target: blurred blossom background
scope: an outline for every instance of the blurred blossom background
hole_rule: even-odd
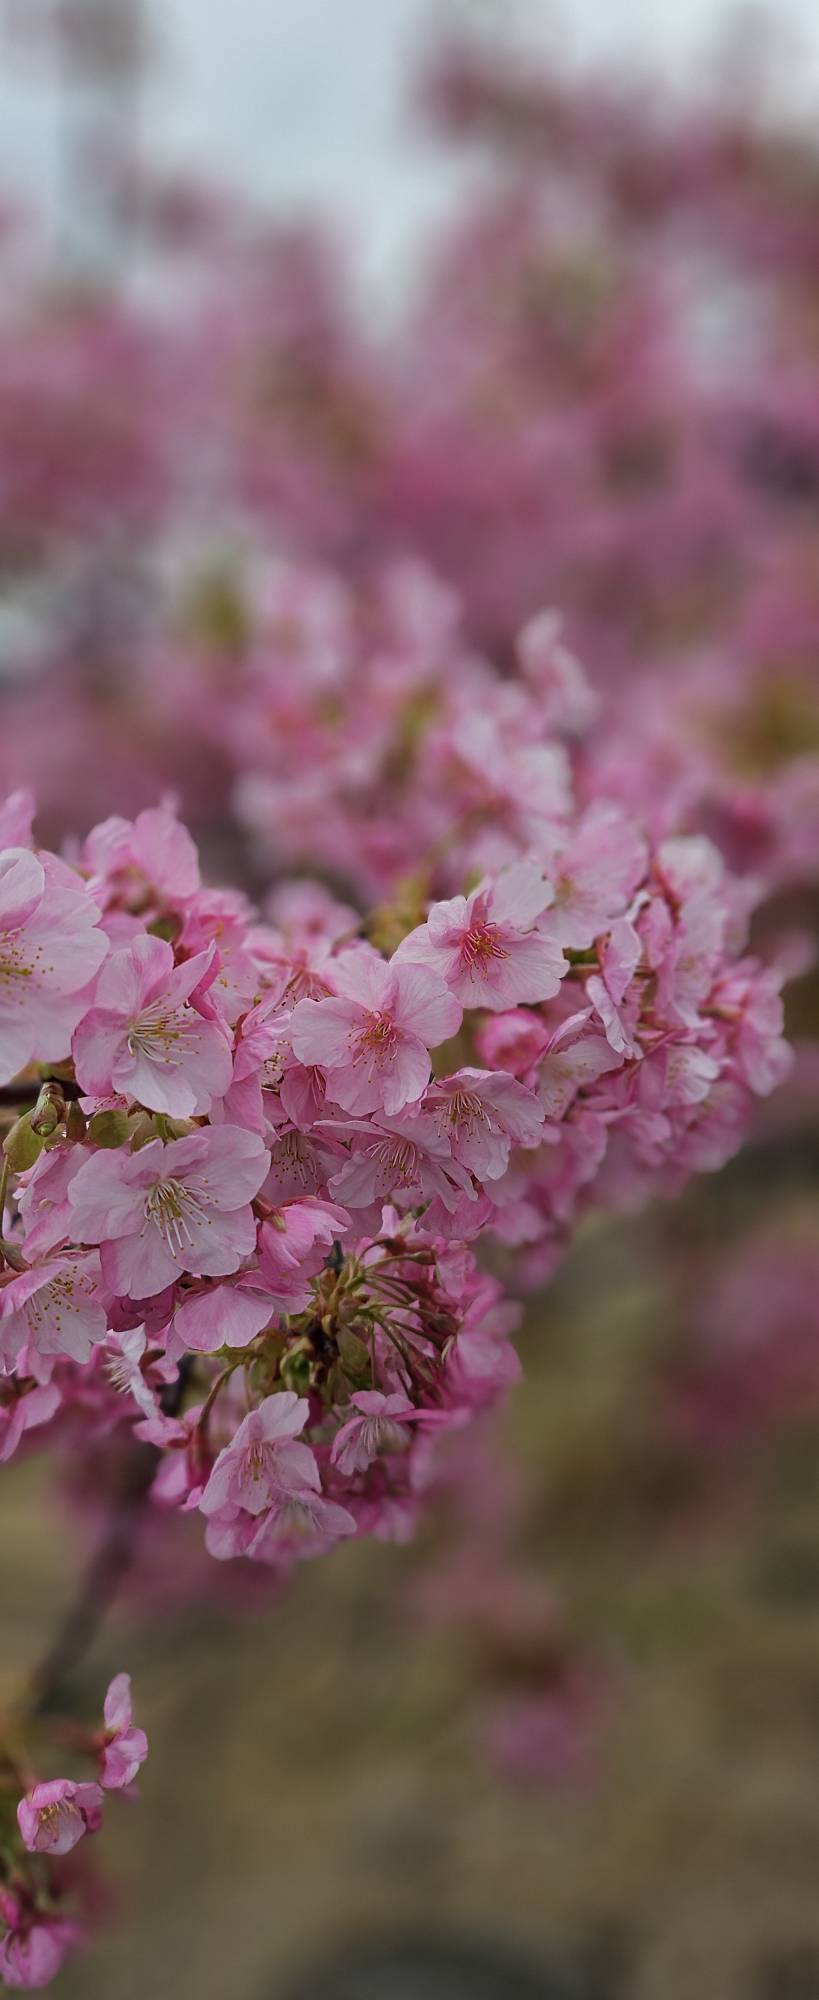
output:
[[[635,1198],[587,1222],[560,1265],[510,1252],[527,1295],[522,1377],[503,1418],[461,1440],[419,1540],[405,1547],[358,1544],[300,1573],[274,1601],[264,1579],[213,1581],[197,1540],[160,1520],[85,1673],[94,1685],[127,1653],[156,1755],[117,1836],[121,1902],[87,1960],[62,1978],[66,1997],[337,2000],[535,1993],[571,2000],[819,2000],[819,980],[819,16],[811,0],[780,0],[774,18],[702,0],[423,5],[420,0],[279,1],[3,0],[0,39],[0,794],[32,784],[43,838],[69,847],[96,820],[175,797],[200,841],[208,874],[266,900],[280,878],[309,868],[352,905],[410,906],[420,813],[434,830],[436,805],[419,784],[426,731],[478,654],[504,683],[527,673],[515,636],[542,609],[560,617],[576,680],[584,796],[640,797],[655,827],[707,833],[747,886],[755,930],[786,976],[793,1074],[762,1108],[746,1152],[669,1203]],[[39,1650],[44,1595],[63,1600],[85,1514],[81,1466],[55,1496],[35,1458],[6,1472],[0,1527],[5,1678]]]

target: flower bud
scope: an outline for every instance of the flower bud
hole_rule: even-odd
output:
[[[130,1134],[129,1114],[119,1109],[107,1109],[93,1114],[89,1126],[89,1134],[93,1143],[103,1149],[114,1149],[126,1144]]]
[[[358,1336],[348,1328],[343,1326],[338,1330],[337,1339],[340,1361],[346,1375],[354,1381],[366,1380],[369,1372],[370,1361],[368,1348]]]
[[[31,1130],[42,1139],[48,1139],[66,1119],[66,1103],[62,1088],[58,1082],[50,1081],[43,1084],[33,1110],[29,1115]]]
[[[10,1129],[3,1143],[3,1151],[14,1173],[23,1173],[33,1166],[40,1156],[44,1143],[43,1138],[33,1130],[31,1112],[20,1117]]]

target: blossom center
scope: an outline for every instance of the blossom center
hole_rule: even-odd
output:
[[[5,989],[8,997],[14,997],[19,991],[16,981],[31,979],[34,975],[37,958],[42,955],[38,947],[32,954],[24,955],[20,935],[7,931],[3,936],[0,948],[0,994]],[[35,963],[31,962],[32,955]]]
[[[394,1141],[385,1141],[376,1149],[384,1176],[394,1176],[403,1186],[412,1186],[418,1178],[419,1157],[417,1148],[412,1141],[406,1138],[399,1138]]]
[[[128,1048],[131,1055],[142,1054],[149,1060],[159,1062],[169,1066],[179,1067],[183,1057],[180,1045],[184,1044],[186,1024],[184,1017],[179,1011],[167,1012],[160,1003],[156,1003],[144,1011],[131,1025],[128,1036]]]
[[[457,1090],[447,1098],[445,1108],[445,1117],[450,1126],[454,1129],[473,1132],[478,1125],[488,1125],[490,1121],[482,1104],[477,1096],[464,1090]]]
[[[461,966],[465,971],[487,977],[494,963],[508,958],[509,952],[502,942],[499,927],[487,921],[478,921],[464,934],[460,949]]]
[[[192,1247],[194,1240],[194,1226],[199,1226],[207,1221],[207,1211],[192,1189],[177,1179],[171,1178],[153,1185],[144,1204],[146,1221],[156,1227],[170,1250],[177,1255],[185,1246]]]
[[[386,1062],[393,1054],[399,1041],[399,1034],[394,1022],[388,1014],[374,1013],[367,1016],[367,1023],[356,1038],[356,1049],[362,1055],[369,1055],[378,1063]]]

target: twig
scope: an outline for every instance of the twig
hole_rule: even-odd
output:
[[[77,1592],[66,1610],[47,1649],[30,1676],[23,1705],[28,1714],[43,1715],[54,1707],[61,1689],[91,1645],[124,1578],[134,1562],[142,1519],[160,1455],[156,1448],[145,1446],[137,1448],[129,1465],[127,1481],[117,1499],[105,1533],[79,1581]],[[172,1417],[179,1412],[190,1375],[191,1361],[184,1357],[176,1381],[167,1388],[160,1399],[164,1415]]]

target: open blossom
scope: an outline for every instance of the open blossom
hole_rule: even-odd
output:
[[[343,1130],[348,1145],[347,1156],[330,1175],[331,1196],[348,1208],[378,1207],[389,1199],[402,1207],[439,1197],[445,1209],[455,1210],[460,1194],[472,1199],[475,1194],[469,1174],[453,1157],[448,1138],[441,1133],[433,1114],[410,1107],[399,1117],[346,1121]]]
[[[9,1276],[0,1283],[0,1365],[12,1369],[23,1347],[42,1357],[64,1355],[78,1362],[88,1361],[93,1344],[105,1338],[108,1321],[98,1256],[72,1253],[52,1256],[38,1266]]]
[[[587,982],[587,995],[604,1028],[607,1040],[615,1053],[624,1057],[635,1058],[641,1053],[636,1037],[638,1003],[632,989],[632,979],[642,953],[641,940],[632,923],[624,916],[615,922],[600,956],[601,973],[592,975]]]
[[[254,1559],[275,1565],[285,1559],[303,1560],[317,1557],[328,1551],[335,1542],[356,1533],[356,1521],[349,1509],[306,1487],[274,1493],[269,1507],[260,1519],[248,1541],[245,1552]]]
[[[546,1117],[552,1120],[561,1119],[579,1090],[596,1082],[599,1077],[618,1068],[624,1058],[596,1028],[593,1018],[587,1009],[568,1018],[552,1036],[537,1066],[537,1088]]]
[[[231,1506],[255,1517],[268,1509],[277,1496],[299,1493],[304,1488],[320,1492],[320,1478],[315,1456],[310,1448],[297,1440],[308,1418],[308,1401],[287,1390],[268,1397],[243,1419],[230,1443],[219,1453],[199,1505],[203,1514],[214,1515]]]
[[[558,943],[535,927],[553,899],[553,889],[536,862],[524,861],[502,870],[494,882],[485,882],[468,897],[458,896],[432,906],[427,921],[407,936],[397,950],[395,963],[418,962],[434,967],[464,1008],[503,1010],[523,1002],[536,1003],[553,998],[568,967]]]
[[[5,1463],[14,1455],[25,1432],[47,1422],[60,1407],[61,1399],[59,1387],[52,1381],[29,1389],[23,1394],[13,1394],[11,1401],[7,1403],[0,1400],[0,1463]]]
[[[102,1794],[99,1784],[92,1782],[78,1783],[64,1778],[36,1785],[20,1802],[17,1809],[17,1821],[25,1847],[31,1852],[64,1855],[71,1851],[85,1834],[97,1832],[102,1822]]]
[[[164,806],[143,810],[133,822],[115,815],[94,828],[86,841],[83,856],[84,864],[100,884],[143,902],[146,894],[162,905],[174,908],[196,895],[200,885],[199,865],[195,846],[186,828]]]
[[[185,1272],[200,1276],[223,1276],[235,1270],[256,1244],[256,1223],[250,1206],[267,1171],[267,1153],[258,1135],[227,1125],[201,1129],[166,1145],[155,1139],[133,1154],[120,1151],[91,1154],[69,1186],[69,1202],[77,1241],[100,1244],[103,1275],[113,1292],[132,1298],[149,1298]]]
[[[0,1978],[8,1988],[16,1990],[38,1990],[50,1984],[60,1970],[68,1951],[82,1941],[81,1927],[73,1921],[41,1912],[25,1898],[8,1890],[0,1889],[0,1916],[7,1928],[0,1944]]]
[[[72,1033],[83,1010],[85,989],[98,971],[110,947],[98,925],[99,909],[73,872],[51,856],[42,859],[23,847],[0,850],[0,1085],[13,1079],[33,1058],[54,1063],[68,1056]]]
[[[513,1145],[532,1149],[542,1136],[544,1111],[531,1091],[510,1076],[466,1067],[430,1087],[424,1098],[424,1109],[432,1112],[443,1135],[448,1139],[453,1158],[479,1179],[495,1180],[505,1172]]]
[[[420,966],[384,960],[365,946],[341,953],[331,966],[337,995],[321,1000],[301,1000],[291,1016],[290,1032],[295,1055],[304,1065],[321,1067],[328,1079],[328,1090],[336,1102],[354,1115],[382,1109],[392,1116],[421,1097],[430,1075],[429,1050],[444,1042],[460,1026],[461,1008],[435,972]]]
[[[645,871],[647,857],[645,842],[623,813],[613,806],[592,806],[572,831],[553,838],[544,848],[544,864],[554,888],[554,897],[548,912],[548,933],[564,946],[584,950],[611,927],[612,921],[624,914]]]
[[[72,1044],[77,1078],[85,1092],[100,1097],[115,1093],[132,1098],[147,1108],[181,1118],[206,1113],[231,1084],[232,1058],[228,1035],[220,1023],[203,1017],[190,998],[212,970],[213,947],[176,967],[172,947],[162,939],[143,934],[110,956],[97,981],[93,1004],[76,1029]]]
[[[365,1471],[375,1457],[405,1449],[409,1443],[408,1425],[414,1422],[418,1414],[407,1397],[401,1391],[386,1395],[377,1391],[358,1391],[351,1398],[351,1408],[355,1413],[341,1426],[333,1442],[332,1462],[342,1474],[349,1475]]]
[[[173,1317],[173,1338],[185,1349],[192,1352],[213,1352],[223,1346],[242,1347],[255,1338],[275,1315],[277,1304],[270,1287],[254,1268],[229,1277],[220,1285],[206,1285],[201,1289],[188,1291],[176,1306]]]
[[[299,1311],[307,1305],[310,1295],[310,1280],[321,1268],[334,1241],[346,1234],[350,1226],[350,1217],[344,1209],[330,1203],[308,1197],[285,1204],[263,1223],[259,1233],[259,1269],[262,1280],[277,1300],[286,1304],[289,1311]]]
[[[148,1742],[144,1731],[133,1724],[130,1675],[120,1672],[110,1683],[104,1702],[104,1730],[101,1751],[100,1783],[104,1789],[124,1789],[131,1786],[148,1753]]]

